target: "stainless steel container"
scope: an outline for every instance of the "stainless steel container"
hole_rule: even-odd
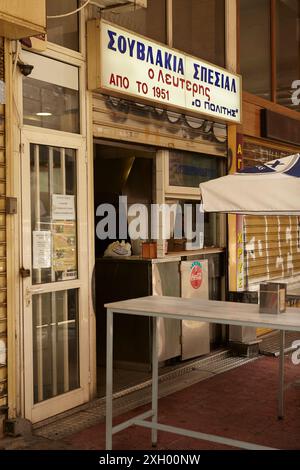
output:
[[[284,283],[267,282],[260,284],[259,308],[259,312],[262,313],[276,314],[285,312],[286,308],[286,284]]]

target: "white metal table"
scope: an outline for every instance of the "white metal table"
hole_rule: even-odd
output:
[[[158,352],[159,342],[157,336],[157,327],[159,318],[166,318],[180,320],[188,320],[259,328],[264,327],[279,330],[280,334],[279,384],[278,393],[278,417],[283,419],[284,413],[284,341],[285,331],[300,331],[300,308],[287,308],[287,312],[280,314],[259,314],[257,304],[252,304],[196,299],[190,299],[161,296],[150,296],[107,304],[107,333],[106,386],[106,450],[112,450],[112,436],[132,425],[136,425],[152,429],[152,445],[157,446],[157,431],[160,430],[244,449],[258,450],[267,448],[258,445],[228,438],[198,432],[158,423]],[[152,405],[150,410],[145,412],[113,427],[112,403],[113,399],[113,314],[123,314],[153,317],[152,368]]]

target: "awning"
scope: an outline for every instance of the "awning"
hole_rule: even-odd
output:
[[[300,215],[300,154],[295,154],[260,165],[242,170],[240,172],[222,177],[200,184],[204,211],[209,212],[219,212],[247,214],[276,215]]]

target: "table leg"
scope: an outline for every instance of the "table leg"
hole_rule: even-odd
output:
[[[280,333],[280,347],[279,368],[279,382],[278,403],[278,419],[283,419],[284,417],[284,363],[285,335],[285,331],[281,330]]]
[[[152,423],[157,423],[158,413],[158,347],[157,334],[158,324],[159,318],[154,316],[153,321],[152,354],[152,410],[153,414],[152,419]],[[157,444],[157,430],[153,428],[151,434],[152,441],[152,445],[154,448]]]
[[[106,450],[112,450],[112,411],[113,389],[113,313],[111,310],[107,310],[107,332],[106,365]]]

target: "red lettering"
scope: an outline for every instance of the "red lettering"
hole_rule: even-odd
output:
[[[122,88],[122,76],[118,75],[116,77],[116,86],[118,86]]]
[[[110,79],[109,84],[112,85],[116,85],[114,73],[113,75],[112,73]]]
[[[123,88],[128,89],[129,87],[129,81],[127,77],[124,77],[123,80],[122,84]]]
[[[171,85],[172,81],[171,82],[172,77],[168,72],[165,76],[165,80],[166,84]]]
[[[194,83],[193,86],[193,98],[198,92],[198,85]]]
[[[145,96],[148,92],[148,85],[145,83],[138,81],[136,81],[138,87],[138,91],[139,93],[143,93]]]
[[[148,75],[150,79],[153,79],[155,75],[155,74],[154,70],[150,68],[148,71]]]
[[[179,78],[178,77],[174,77],[173,75],[173,85],[176,87],[180,86],[179,85]]]
[[[158,76],[158,81],[160,82],[161,80],[164,84],[164,78],[163,73],[160,69]]]
[[[145,93],[145,96],[148,92],[148,85],[145,83],[143,83],[142,86],[142,91],[144,95]]]
[[[211,98],[210,95],[210,90],[207,86],[205,89],[205,95],[208,99],[209,102]]]

